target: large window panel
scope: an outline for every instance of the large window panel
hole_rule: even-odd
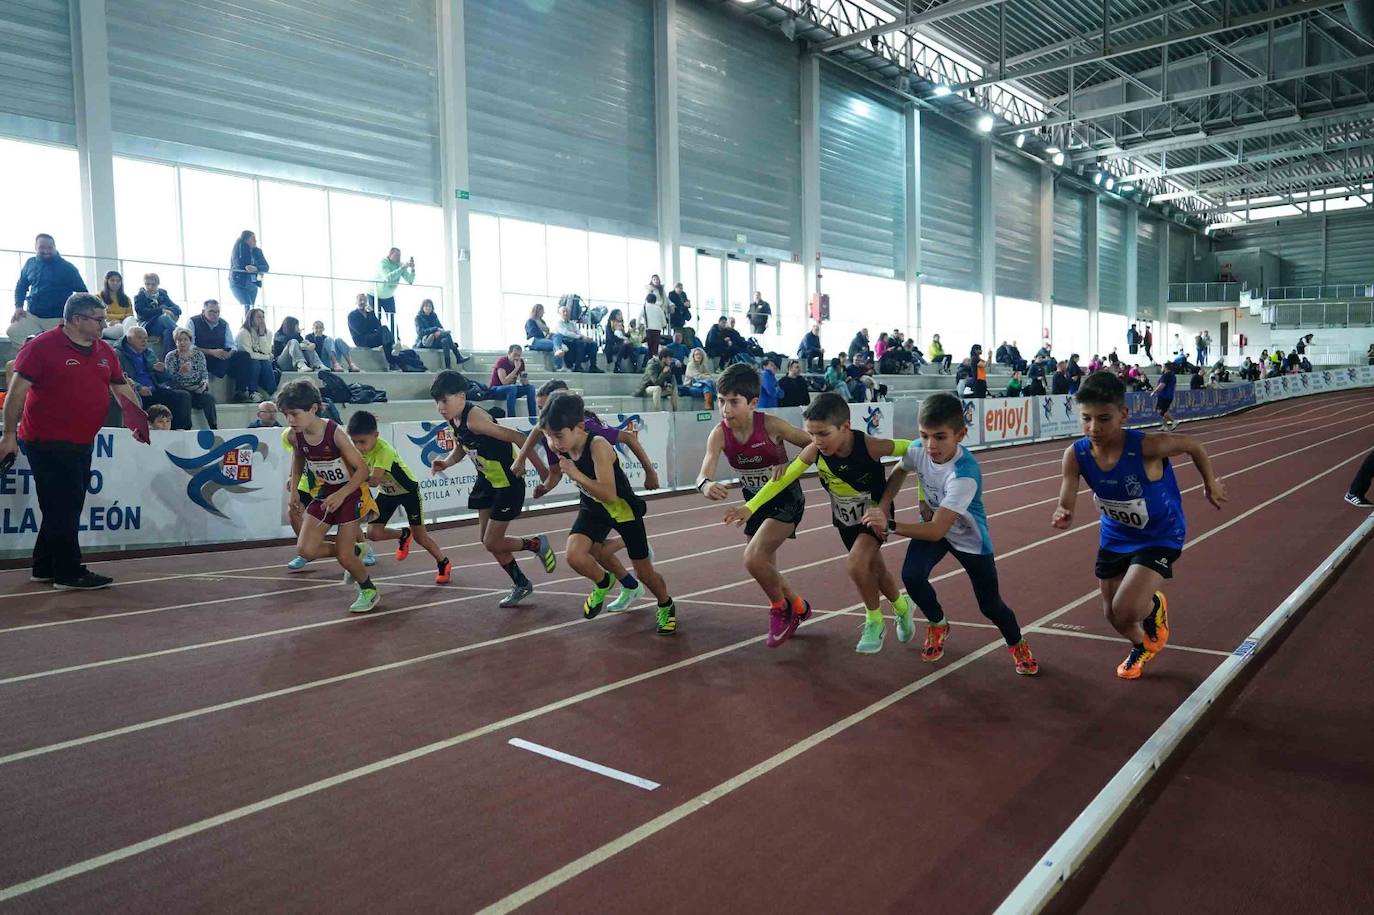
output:
[[[1000,296],[995,299],[996,341],[994,348],[1004,342],[1014,343],[1020,350],[1023,357],[1029,360],[1039,348],[1043,335],[1041,303]]]
[[[627,256],[627,242],[624,237],[599,233],[589,233],[590,283],[590,298],[600,303],[621,303],[628,288],[630,280]]]
[[[287,273],[329,276],[331,267],[329,223],[326,192],[322,189],[264,181],[260,185],[261,227],[258,233],[260,242],[273,270],[279,273]]]
[[[353,281],[359,292],[374,292],[371,282],[377,275],[379,263],[386,255],[392,243],[391,214],[387,199],[339,192],[329,192],[330,238],[334,276]],[[266,256],[271,260],[272,250],[264,248]]]
[[[983,339],[982,298],[980,293],[957,289],[923,285],[921,290],[922,328],[927,340],[935,334],[939,334],[945,352],[953,356],[955,366],[968,355],[973,344],[982,344],[986,355],[989,344]]]
[[[693,297],[694,304],[693,315],[694,326],[703,342],[709,325],[717,320],[725,311],[721,301],[723,268],[721,257],[714,255],[704,255],[700,254],[696,256],[698,291]]]
[[[586,231],[553,226],[549,226],[547,232],[548,266],[548,289],[550,294],[559,296],[575,292],[585,296],[589,287],[589,264],[588,235]]]
[[[656,241],[638,238],[628,238],[627,243],[627,271],[628,281],[625,301],[630,310],[637,313],[625,315],[627,321],[632,317],[636,317],[648,291],[648,285],[652,276],[661,273],[660,262],[660,250]],[[664,281],[665,291],[671,288],[671,282]]]
[[[784,262],[779,267],[779,299],[773,303],[779,335],[795,343],[781,350],[786,353],[794,353],[810,324],[809,305],[805,293],[805,278],[802,266],[796,263]]]
[[[172,166],[116,157],[113,162],[116,205],[116,223],[119,251],[122,258],[171,263],[182,263],[180,213],[178,204],[176,168]]]
[[[502,287],[504,291],[540,295],[548,294],[547,267],[546,226],[502,217],[501,222],[501,243]]]
[[[44,232],[53,236],[60,252],[67,258],[79,258],[86,253],[80,194],[79,167],[76,150],[0,138],[0,173],[7,177],[0,181],[0,248],[12,249],[32,255],[36,235]],[[84,274],[87,266],[78,262]],[[17,275],[17,263],[12,274]]]
[[[1098,322],[1098,348],[1096,354],[1101,356],[1105,360],[1107,355],[1113,351],[1118,351],[1119,357],[1126,353],[1126,345],[1125,340],[1128,321],[1125,315],[1106,313],[1099,313]]]
[[[246,229],[258,231],[258,220],[255,205],[253,179],[195,169],[181,168],[180,173],[180,187],[185,261],[190,265],[228,269],[233,247],[241,232]],[[270,264],[272,252],[264,245],[264,253]]]
[[[829,269],[824,275],[823,288],[830,298],[830,320],[823,330],[826,353],[836,354],[846,349],[857,331],[865,327],[869,332],[870,346],[877,341],[878,334],[906,327],[905,286],[904,281]],[[797,344],[800,340],[802,331],[797,334]]]
[[[1090,343],[1089,326],[1089,311],[1085,308],[1056,305],[1053,308],[1053,328],[1052,351],[1057,359],[1067,360],[1072,353],[1079,353],[1085,363],[1089,355],[1088,348]]]
[[[503,329],[515,319],[505,315],[501,284],[500,222],[497,217],[484,214],[472,214],[470,218],[472,303],[474,338],[471,344],[476,349],[498,349],[506,335]],[[552,328],[557,320],[555,303],[545,302],[546,310],[545,319]],[[519,316],[522,327],[526,316]]]
[[[416,265],[416,283],[423,286],[442,287],[445,281],[445,240],[442,208],[393,199],[392,203],[392,245],[401,248],[403,259],[414,258]],[[433,290],[428,290],[425,297],[433,298]]]

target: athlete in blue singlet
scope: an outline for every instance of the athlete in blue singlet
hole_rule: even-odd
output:
[[[1125,386],[1113,373],[1096,372],[1085,381],[1076,396],[1085,435],[1064,451],[1062,492],[1051,523],[1060,530],[1070,528],[1081,479],[1088,483],[1101,516],[1100,545],[1096,566],[1105,615],[1114,628],[1132,643],[1131,651],[1116,671],[1121,679],[1139,679],[1144,665],[1169,641],[1168,605],[1160,587],[1169,578],[1185,544],[1186,528],[1181,495],[1169,458],[1188,454],[1202,475],[1207,500],[1219,509],[1227,499],[1224,485],[1216,478],[1204,447],[1189,435],[1149,434],[1126,428]]]

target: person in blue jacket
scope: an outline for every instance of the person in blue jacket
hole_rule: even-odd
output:
[[[53,236],[43,233],[35,238],[35,256],[28,259],[22,268],[15,287],[14,312],[6,334],[18,346],[27,339],[62,324],[63,311],[67,300],[72,293],[88,291],[78,269],[58,254]]]

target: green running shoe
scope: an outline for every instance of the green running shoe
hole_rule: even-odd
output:
[[[861,636],[856,646],[856,652],[866,654],[876,654],[882,649],[885,632],[885,622],[881,620],[866,620],[861,629]]]
[[[894,609],[896,624],[896,637],[900,643],[906,643],[912,640],[914,636],[914,625],[909,605],[904,611]]]
[[[375,588],[360,588],[356,599],[349,608],[349,613],[365,613],[374,609],[377,605],[379,601],[379,591]]]
[[[675,607],[671,602],[666,606],[659,606],[657,609],[657,634],[662,635],[674,635],[677,630],[677,624],[675,614]]]
[[[595,586],[584,602],[583,609],[584,618],[589,620],[594,618],[604,609],[606,597],[612,585],[608,585],[604,588]]]
[[[642,585],[637,585],[636,587],[628,589],[622,588],[616,599],[606,608],[608,612],[617,612],[625,610],[643,595],[644,589]]]

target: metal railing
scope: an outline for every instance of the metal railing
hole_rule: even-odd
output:
[[[1263,311],[1262,320],[1274,328],[1334,328],[1374,326],[1374,300],[1367,301],[1315,302],[1306,301],[1268,302]]]
[[[1279,286],[1269,287],[1266,291],[1266,302],[1300,301],[1308,301],[1324,299],[1374,298],[1374,283],[1292,286]]]
[[[1212,282],[1208,283],[1170,283],[1168,291],[1168,300],[1169,304],[1182,303],[1214,303],[1223,302],[1238,303],[1245,288],[1244,284],[1236,282]]]
[[[229,286],[229,268],[128,258],[61,255],[78,268],[91,292],[102,289],[104,274],[111,269],[122,273],[126,293],[132,300],[142,286],[144,273],[158,273],[161,288],[183,309],[183,322],[200,311],[203,301],[214,298],[220,302],[224,319],[236,328],[242,323],[242,311]],[[315,320],[323,321],[327,333],[351,341],[347,331],[347,314],[354,309],[358,293],[376,293],[377,278],[314,275],[273,271],[265,274],[254,307],[263,308],[269,328],[275,330],[286,316],[298,317],[307,333]],[[457,316],[450,313],[443,286],[401,283],[396,292],[397,339],[409,345],[414,342],[413,320],[423,299],[431,299],[446,328],[455,329]],[[17,277],[23,265],[34,253],[0,248],[0,278]]]

